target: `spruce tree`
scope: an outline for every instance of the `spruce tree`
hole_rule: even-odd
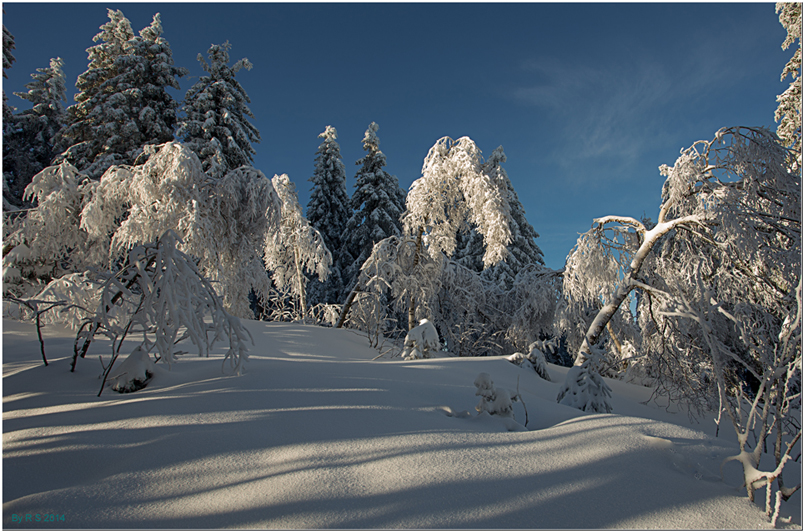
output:
[[[481,272],[484,279],[493,283],[506,290],[512,287],[516,274],[529,264],[544,265],[542,252],[535,242],[539,235],[525,217],[525,211],[502,164],[506,161],[506,155],[500,145],[483,164],[483,173],[496,182],[502,190],[506,190],[507,200],[510,207],[510,221],[511,241],[508,247],[509,254],[505,260],[484,270],[482,260],[484,249],[483,236],[473,227],[466,233],[460,234],[458,238],[458,248],[455,254],[457,261],[462,265],[477,272]]]
[[[101,43],[88,49],[89,66],[86,72],[79,76],[76,86],[80,92],[74,97],[77,103],[68,109],[68,123],[63,131],[60,146],[64,151],[55,162],[66,160],[91,177],[98,178],[111,165],[134,164],[146,144],[159,144],[172,140],[178,105],[166,91],[166,87],[179,88],[177,78],[187,74],[186,69],[175,67],[168,42],[163,37],[159,13],[155,15],[152,24],[135,35],[128,20],[121,11],[108,10],[109,22],[100,27],[101,31],[93,40]]]
[[[16,60],[11,52],[15,47],[14,37],[3,24],[3,61],[2,65],[3,71],[3,78],[7,78],[6,70],[12,67],[12,63]],[[2,110],[3,130],[4,138],[6,135],[6,131],[10,129],[10,122],[12,117],[13,109],[7,105],[7,97],[4,90],[2,92]],[[6,180],[6,173],[4,170],[3,175],[3,210],[10,210],[15,208],[6,198],[10,191],[9,186]],[[3,147],[3,155],[5,160],[6,152],[6,145],[4,140]]]
[[[357,161],[356,165],[362,165],[355,177],[355,190],[351,200],[351,207],[354,212],[347,224],[345,233],[348,237],[346,242],[350,255],[354,258],[344,271],[345,288],[349,289],[353,286],[362,266],[371,254],[374,244],[391,236],[401,236],[403,231],[400,218],[405,209],[406,194],[399,186],[398,179],[383,169],[387,163],[385,155],[379,148],[380,141],[376,133],[380,127],[373,121],[366,130],[363,142],[363,149],[367,152],[366,156]]]
[[[255,117],[246,104],[251,100],[235,77],[236,73],[243,68],[250,71],[252,64],[245,57],[232,66],[228,66],[230,45],[228,41],[221,45],[212,45],[208,51],[209,63],[199,53],[198,60],[209,76],[203,76],[186,93],[177,136],[197,154],[202,162],[204,171],[212,177],[223,177],[229,170],[252,165],[255,151],[251,144],[260,140],[259,130],[247,120]]]
[[[64,104],[66,100],[65,77],[62,69],[63,65],[61,58],[50,59],[50,67],[37,69],[37,73],[32,74],[33,81],[26,85],[28,92],[14,94],[30,102],[33,107],[9,118],[8,127],[4,128],[3,172],[8,186],[5,196],[10,203],[21,207],[24,190],[34,175],[49,165],[54,155],[54,140],[62,127],[65,114]]]
[[[3,66],[2,64],[3,72],[3,78],[7,78],[6,70],[11,68],[12,64],[16,59],[11,52],[11,50],[15,49],[15,42],[14,37],[3,24]],[[10,116],[13,110],[7,106],[7,98],[3,90],[3,121],[7,120]]]
[[[337,133],[335,127],[327,126],[324,132],[319,135],[323,140],[318,149],[315,161],[315,169],[310,180],[313,184],[311,196],[306,209],[307,217],[311,225],[320,231],[327,247],[332,252],[333,262],[330,278],[322,285],[311,284],[310,303],[339,303],[344,291],[342,274],[343,266],[351,263],[352,259],[345,247],[345,229],[351,214],[346,186],[346,172],[337,141]]]

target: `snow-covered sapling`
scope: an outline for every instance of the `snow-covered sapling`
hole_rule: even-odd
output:
[[[432,323],[426,319],[422,319],[417,327],[412,328],[406,335],[402,355],[403,359],[408,360],[426,358],[432,357],[430,353],[440,351],[441,347],[439,337],[437,331]]]
[[[589,357],[580,365],[575,365],[568,371],[564,385],[558,395],[557,402],[564,405],[568,405],[579,410],[600,413],[609,413],[613,410],[609,400],[612,392],[610,388],[599,374],[598,370],[592,364],[596,363],[596,358]]]
[[[123,393],[133,392],[138,390],[144,388],[153,376],[154,370],[154,363],[147,350],[143,345],[139,345],[122,363],[119,367],[114,370],[107,380],[113,390]]]
[[[514,391],[502,388],[495,388],[492,380],[489,374],[483,372],[475,379],[474,384],[477,389],[474,396],[480,396],[480,400],[475,408],[479,414],[486,412],[491,415],[497,415],[515,420],[512,403],[517,401],[521,401],[525,411],[525,428],[529,420],[526,406],[518,390]]]

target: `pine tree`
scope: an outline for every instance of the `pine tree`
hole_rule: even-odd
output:
[[[350,254],[355,259],[343,270],[346,287],[350,289],[356,280],[362,266],[371,254],[374,244],[388,237],[402,235],[401,215],[405,208],[405,192],[399,187],[398,179],[383,169],[387,162],[384,154],[379,150],[378,125],[372,122],[366,131],[363,141],[363,149],[369,153],[355,163],[362,166],[356,174],[355,191],[351,199],[351,207],[354,212],[347,223],[346,230],[348,237],[346,244]]]
[[[307,218],[312,226],[319,230],[327,247],[332,252],[333,264],[330,279],[323,285],[313,285],[310,295],[310,303],[339,303],[344,290],[342,274],[342,269],[353,261],[345,248],[345,234],[346,226],[351,214],[346,186],[346,172],[337,141],[337,133],[335,127],[327,126],[324,132],[318,136],[324,140],[318,148],[313,175],[309,180],[313,183],[310,199],[307,206]]]
[[[5,197],[11,203],[19,206],[23,204],[22,199],[25,187],[30,183],[33,176],[49,165],[54,155],[54,139],[61,129],[65,114],[63,103],[66,101],[65,78],[62,68],[64,63],[60,58],[50,59],[50,68],[40,68],[31,76],[34,80],[26,85],[28,92],[14,94],[32,103],[32,108],[10,117],[4,130],[3,171],[8,187]]]
[[[228,66],[230,45],[228,41],[221,45],[212,45],[208,51],[209,63],[199,53],[198,60],[202,67],[209,75],[203,77],[187,91],[182,110],[185,116],[180,121],[177,137],[183,140],[201,159],[204,171],[213,177],[221,177],[229,170],[252,165],[255,151],[251,144],[260,140],[259,130],[247,120],[255,117],[246,104],[251,102],[248,95],[235,77],[236,73],[243,68],[250,70],[253,64],[245,57],[232,66]]]
[[[15,42],[14,37],[3,24],[3,77],[7,78],[6,70],[11,68],[12,64],[16,59],[11,52],[11,50],[15,49]],[[10,116],[13,110],[7,106],[7,98],[3,90],[3,121],[7,120]]]
[[[470,231],[458,235],[458,248],[455,254],[458,262],[468,268],[481,273],[484,279],[497,285],[504,290],[510,290],[517,274],[529,264],[544,265],[542,252],[534,241],[539,235],[525,217],[525,211],[502,164],[507,160],[502,145],[494,151],[483,165],[483,173],[498,183],[499,188],[506,191],[507,202],[510,206],[510,221],[511,241],[508,247],[509,255],[505,260],[484,270],[482,259],[484,248],[483,238],[473,225]]]
[[[7,78],[6,70],[12,67],[12,63],[16,60],[11,52],[15,47],[14,37],[3,24],[3,77]],[[7,105],[7,97],[4,90],[2,92],[2,109],[3,131],[5,137],[7,128],[9,128],[10,121],[12,117],[13,109]],[[5,197],[10,193],[4,170],[3,177],[3,210],[10,210],[15,208]],[[6,153],[6,147],[4,142],[3,150],[4,158]]]
[[[787,36],[782,45],[782,49],[786,50],[797,41],[798,45],[794,52],[792,57],[787,63],[781,75],[781,81],[790,76],[792,81],[784,93],[777,96],[778,107],[775,112],[775,119],[779,124],[776,132],[785,145],[791,147],[796,153],[796,161],[795,169],[799,171],[801,163],[801,77],[800,73],[801,65],[801,12],[802,4],[798,2],[778,2],[776,6],[776,11],[779,15],[779,20],[787,32]]]
[[[74,97],[77,103],[68,109],[68,123],[63,131],[60,146],[64,151],[55,162],[68,161],[91,178],[98,178],[109,166],[134,163],[146,144],[159,144],[172,140],[178,105],[166,91],[167,86],[178,88],[177,78],[187,74],[187,70],[174,66],[169,44],[161,37],[162,29],[159,14],[155,15],[152,24],[135,36],[130,24],[121,11],[108,10],[109,22],[100,27],[101,31],[93,40],[101,43],[88,49],[89,66],[86,72],[79,76],[76,86],[80,92]]]

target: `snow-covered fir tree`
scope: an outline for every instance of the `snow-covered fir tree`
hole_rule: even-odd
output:
[[[201,159],[204,171],[213,177],[220,177],[231,169],[252,165],[255,152],[252,143],[261,141],[259,131],[248,119],[255,117],[247,105],[251,100],[235,76],[242,69],[250,70],[253,65],[246,57],[229,66],[231,45],[228,41],[221,45],[212,45],[207,52],[209,61],[205,61],[201,53],[196,56],[207,76],[202,76],[186,93],[176,136],[192,149]]]
[[[6,70],[11,68],[12,64],[16,60],[11,51],[16,48],[14,37],[3,24],[3,62],[2,66],[3,70],[3,78],[7,78]],[[7,106],[7,98],[3,89],[3,121],[7,120],[10,116],[13,110]]]
[[[455,251],[457,234],[470,222],[475,224],[484,238],[486,248],[483,260],[485,265],[490,266],[504,259],[507,253],[506,247],[510,240],[510,208],[499,182],[491,179],[483,173],[480,150],[470,138],[464,136],[456,141],[444,136],[429,150],[422,169],[422,176],[412,184],[406,199],[406,210],[402,217],[405,237],[392,236],[377,243],[362,269],[360,279],[352,290],[344,306],[340,321],[344,323],[352,302],[358,293],[366,289],[366,281],[375,277],[374,289],[383,292],[390,288],[393,306],[407,305],[407,330],[414,328],[421,319],[433,317],[431,303],[438,295],[442,287],[442,277],[447,260]]]
[[[801,88],[801,45],[801,9],[802,4],[798,2],[778,2],[776,6],[776,11],[779,15],[779,20],[787,33],[786,38],[782,44],[782,49],[786,50],[797,41],[792,58],[787,63],[781,74],[781,81],[791,76],[791,81],[787,90],[777,97],[778,106],[775,112],[775,119],[778,124],[777,133],[786,146],[796,146],[797,158],[797,169],[801,168],[801,137],[799,125],[801,121],[801,99],[803,95]]]
[[[307,218],[312,226],[319,230],[327,247],[331,251],[333,262],[329,279],[322,285],[313,284],[309,295],[310,303],[337,303],[342,302],[344,287],[342,270],[353,261],[346,248],[346,225],[352,214],[346,187],[346,172],[337,140],[337,133],[334,127],[328,125],[318,137],[323,139],[317,150],[313,175],[309,179],[313,184],[310,198],[306,210]]]
[[[3,62],[2,66],[3,72],[3,78],[7,78],[6,70],[11,68],[13,62],[16,60],[11,51],[15,48],[14,37],[3,24]],[[2,92],[2,111],[3,131],[4,137],[12,117],[13,109],[7,104],[7,97],[4,90]],[[9,193],[9,187],[5,177],[4,171],[3,182],[3,210],[12,210],[16,208],[6,198]],[[5,142],[4,144],[4,156],[5,154]]]
[[[26,85],[28,92],[14,94],[31,103],[31,108],[10,117],[4,129],[3,148],[3,174],[9,189],[4,197],[13,204],[21,206],[25,187],[30,183],[33,176],[49,165],[54,156],[54,141],[62,126],[65,114],[64,105],[66,101],[65,77],[62,69],[63,61],[59,58],[50,59],[50,67],[37,69],[37,73],[32,74],[33,81]]]
[[[506,161],[506,156],[501,145],[489,157],[483,165],[482,170],[485,174],[498,183],[499,187],[505,192],[507,201],[510,207],[510,223],[511,241],[508,247],[509,254],[506,259],[488,268],[484,268],[482,258],[484,254],[483,238],[473,225],[468,232],[458,233],[458,244],[454,258],[463,265],[482,274],[483,279],[491,282],[506,290],[511,289],[517,273],[530,264],[544,265],[542,252],[535,242],[539,235],[525,217],[525,211],[502,164]]]
[[[91,178],[99,178],[111,165],[134,164],[146,144],[159,144],[172,140],[178,105],[166,91],[166,87],[179,88],[177,78],[187,74],[185,69],[174,66],[169,44],[163,37],[159,14],[155,15],[151,25],[135,35],[128,20],[121,11],[108,9],[109,21],[93,39],[101,43],[88,49],[89,64],[87,71],[80,75],[76,84],[79,91],[75,98],[77,103],[68,109],[68,122],[62,133],[60,147],[65,150],[54,162],[68,161]]]
[[[362,266],[370,255],[376,243],[391,236],[402,236],[401,216],[404,211],[406,194],[399,186],[398,179],[383,169],[387,163],[385,155],[379,148],[380,141],[377,135],[379,126],[373,121],[366,130],[363,142],[363,149],[368,153],[355,163],[361,166],[355,177],[355,191],[351,198],[351,208],[354,212],[346,225],[347,247],[354,260],[343,272],[347,290],[353,286]]]

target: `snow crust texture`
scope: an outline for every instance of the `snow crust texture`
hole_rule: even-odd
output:
[[[719,479],[719,462],[737,449],[730,435],[717,438],[682,425],[688,417],[643,404],[649,389],[611,380],[616,415],[586,413],[553,402],[558,385],[514,365],[504,358],[441,358],[409,361],[379,360],[364,338],[351,331],[292,324],[243,321],[257,342],[243,376],[220,376],[221,349],[202,359],[189,352],[168,369],[157,362],[149,386],[135,393],[96,395],[99,367],[91,369],[90,358],[107,353],[109,345],[98,339],[76,373],[68,373],[73,333],[54,325],[44,329],[50,367],[41,366],[34,326],[5,319],[3,325],[3,528],[32,528],[18,519],[29,513],[65,515],[55,528],[616,528],[760,529],[770,527],[760,507],[745,498],[738,467],[726,468],[724,481]],[[474,380],[485,372],[498,388],[519,389],[530,412],[529,431],[508,431],[503,416],[471,413],[477,401]],[[799,529],[800,493],[783,507]],[[565,377],[566,368],[548,365],[556,381]],[[125,343],[123,351],[133,351],[134,341]]]

